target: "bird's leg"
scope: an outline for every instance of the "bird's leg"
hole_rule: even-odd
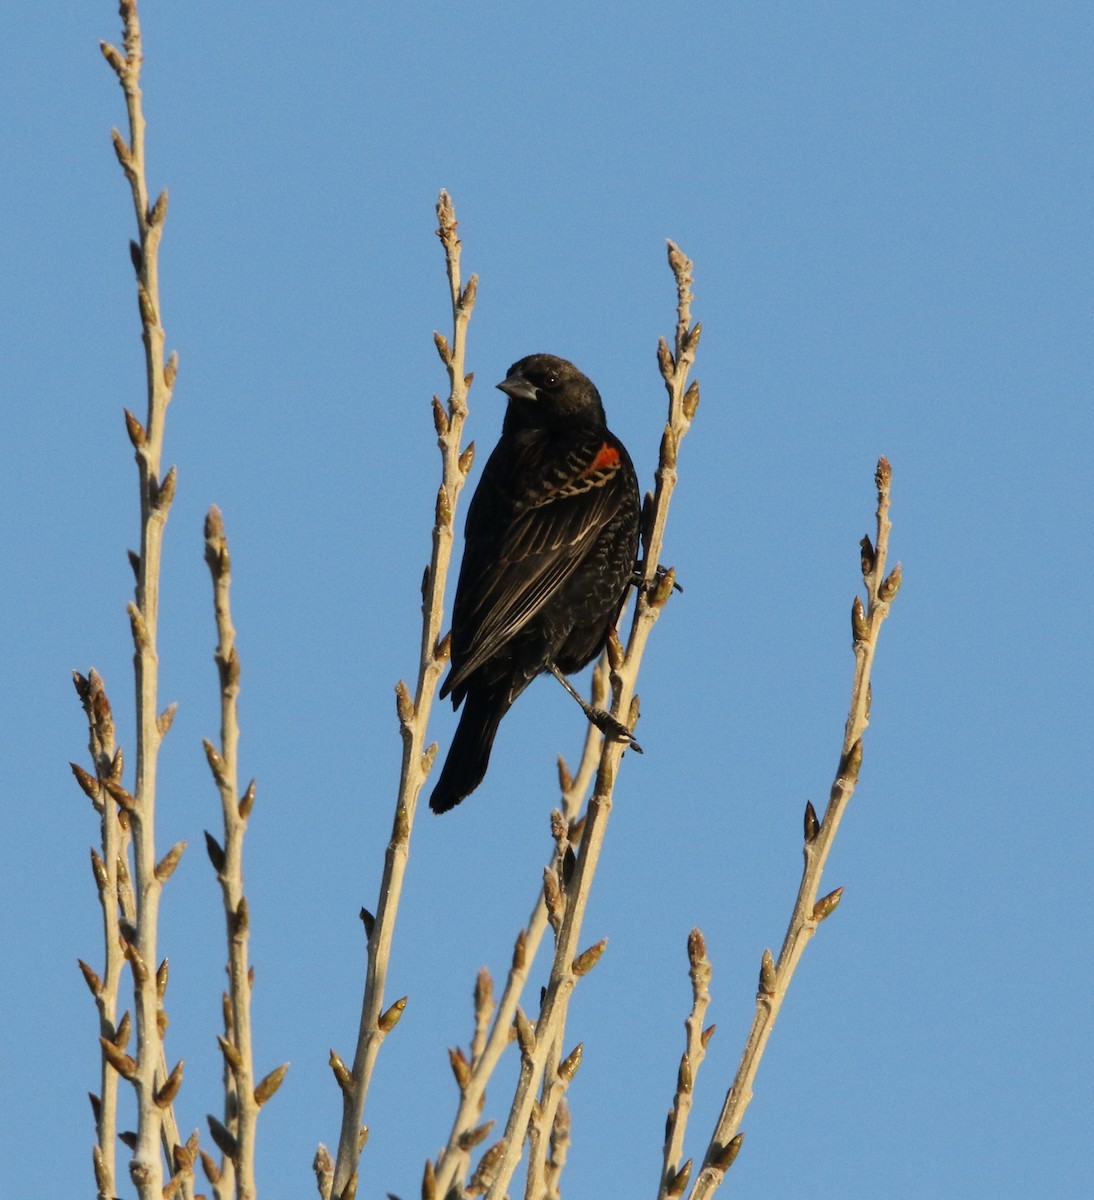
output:
[[[642,749],[628,728],[608,712],[602,709],[595,708],[582,698],[562,672],[554,663],[550,663],[547,668],[579,705],[589,721],[597,727],[608,739],[623,742],[638,753],[643,753]]]

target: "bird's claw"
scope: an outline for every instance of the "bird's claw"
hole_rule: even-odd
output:
[[[629,728],[608,712],[602,709],[591,708],[588,713],[589,720],[602,732],[607,739],[621,742],[638,753],[644,753],[642,749]]]
[[[641,567],[636,567],[630,578],[630,584],[639,590],[644,590],[648,593],[652,593],[670,568],[659,564],[650,580],[646,581]],[[673,584],[673,591],[683,593],[684,589],[680,583],[674,579]]]

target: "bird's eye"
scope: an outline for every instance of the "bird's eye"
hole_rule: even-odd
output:
[[[548,372],[544,377],[543,382],[543,386],[549,389],[555,389],[559,384],[559,380],[557,375],[553,372]]]

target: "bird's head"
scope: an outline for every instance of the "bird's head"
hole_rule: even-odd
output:
[[[511,366],[505,380],[496,386],[510,398],[506,422],[521,428],[582,424],[603,425],[605,418],[600,396],[595,386],[581,371],[568,361],[549,354],[535,354],[521,359]]]

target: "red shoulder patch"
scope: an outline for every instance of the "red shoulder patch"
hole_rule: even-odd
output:
[[[593,460],[583,474],[616,467],[620,461],[620,455],[619,450],[605,441],[601,446]]]
[[[622,466],[622,458],[620,449],[605,441],[600,446],[591,460],[576,473],[562,480],[558,486],[534,502],[537,507],[561,499],[575,496],[605,485]]]

